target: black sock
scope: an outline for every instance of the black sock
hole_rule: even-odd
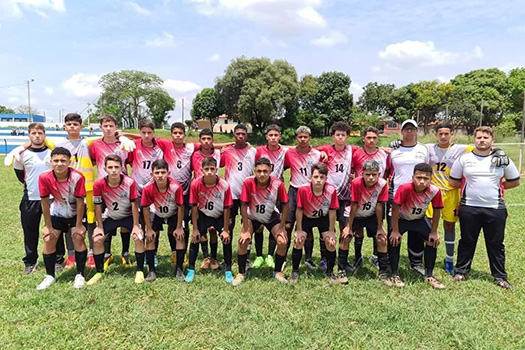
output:
[[[407,244],[408,254],[410,262],[410,266],[414,267],[415,266],[423,266],[423,259],[425,247],[424,241],[417,232],[413,232],[409,231],[407,236]]]
[[[275,253],[276,248],[277,244],[275,239],[271,233],[271,231],[269,235],[268,251],[268,255],[273,256]]]
[[[225,266],[225,271],[231,271],[232,259],[232,247],[231,242],[227,244],[223,244],[223,251]]]
[[[257,257],[261,256],[262,258],[263,252],[263,247],[264,235],[263,233],[255,232],[255,245],[256,253]]]
[[[377,243],[375,239],[373,239],[373,255],[378,256],[377,245]]]
[[[186,250],[184,249],[177,249],[176,252],[177,261],[176,264],[177,269],[183,270],[184,254],[185,256]]]
[[[251,244],[252,243],[248,244],[247,251],[247,261],[250,261],[251,248]]]
[[[122,233],[121,231],[122,249],[122,256],[129,254],[130,242],[131,238],[131,234],[129,233]]]
[[[210,256],[215,259],[217,259],[218,242],[215,243],[210,243],[210,252],[211,252]]]
[[[323,239],[320,236],[319,241],[320,247],[320,251],[321,259],[325,259],[327,258],[326,254],[327,250],[326,249],[326,245]]]
[[[276,252],[275,259],[275,265],[274,272],[281,272],[282,270],[283,265],[286,260],[286,256],[282,256],[277,253]]]
[[[114,230],[106,235],[104,242],[104,254],[107,256],[111,255],[111,246]]]
[[[346,263],[348,262],[348,250],[344,250],[340,248],[339,247],[338,254],[338,269],[341,270],[345,270]]]
[[[313,250],[314,246],[314,242],[313,237],[307,237],[305,242],[304,245],[305,256],[305,260],[311,260],[312,258]],[[310,238],[312,239],[309,239]]]
[[[154,250],[156,254],[158,252],[158,248],[160,244],[159,241],[160,243],[160,232],[155,235],[155,246]],[[170,236],[174,238],[172,234],[171,236],[168,232],[168,236]],[[170,244],[171,246],[171,242],[170,240]],[[169,238],[168,238],[169,240],[171,239]],[[168,230],[169,232],[169,229]]]
[[[298,272],[299,270],[300,262],[302,258],[302,249],[299,249],[293,248],[292,253],[292,269],[294,272]]]
[[[356,262],[358,262],[362,257],[362,253],[363,237],[355,237],[354,243],[355,261]]]
[[[145,255],[146,253],[146,260],[149,270],[149,272],[156,271],[154,259],[155,255],[155,251],[154,249],[152,250],[146,250]]]
[[[437,249],[429,245],[425,245],[424,257],[425,273],[425,277],[429,277],[433,276],[433,271],[435,264],[437,253]]]
[[[87,256],[87,250],[85,250],[81,252],[75,250],[75,257],[77,274],[82,274],[80,275],[84,276],[85,264],[86,264]]]
[[[200,244],[202,252],[202,255],[203,259],[208,258],[209,256],[208,244],[208,240],[204,240],[206,241],[201,241]]]
[[[188,269],[193,270],[195,270],[195,264],[197,257],[199,249],[199,243],[191,243],[190,245],[190,249],[189,260]],[[179,260],[177,254],[177,264]]]
[[[401,245],[397,245],[396,247],[392,246],[389,242],[388,249],[388,255],[390,263],[392,274],[393,275],[399,275],[399,269],[398,271],[399,266],[400,246]]]
[[[239,273],[241,274],[245,274],[246,270],[246,266],[247,254],[238,254],[238,265]]]
[[[336,255],[335,251],[328,251],[327,249],[326,253],[327,267],[326,273],[328,274],[332,274],[335,263]]]
[[[172,233],[168,233],[168,238],[171,251],[172,252],[176,251],[176,240]],[[160,232],[159,234],[156,236],[160,236]],[[158,250],[158,246],[156,250],[157,252]],[[173,232],[172,230],[171,232]]]
[[[388,253],[384,253],[378,252],[377,253],[379,268],[379,273],[382,274],[388,273],[389,262],[389,258]]]
[[[43,254],[43,258],[46,270],[46,274],[55,277],[55,273],[56,255],[56,250],[55,252],[48,254]]]
[[[96,224],[94,223],[88,223],[87,229],[87,233],[89,244],[89,249],[92,254],[93,246],[93,234],[95,227],[96,229]]]
[[[102,254],[95,254],[93,255],[94,257],[96,269],[97,273],[103,273],[104,271],[104,253],[100,253]]]
[[[135,252],[136,261],[137,265],[136,271],[139,272],[143,272],[144,262],[145,257],[145,253],[143,252],[141,253]]]

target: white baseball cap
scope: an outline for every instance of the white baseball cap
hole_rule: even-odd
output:
[[[410,124],[411,125],[415,127],[416,128],[418,128],[418,125],[416,121],[412,119],[408,119],[406,120],[402,123],[401,128],[402,129],[406,126]]]

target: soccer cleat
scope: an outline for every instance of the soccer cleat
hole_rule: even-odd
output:
[[[435,289],[437,289],[442,290],[440,289],[445,289],[445,286],[438,280],[435,277],[431,276],[430,277],[426,277],[425,280],[428,283]]]
[[[426,275],[425,274],[425,271],[423,267],[420,265],[411,265],[410,268],[412,271],[422,276]]]
[[[291,283],[296,284],[298,282],[299,276],[299,272],[297,271],[292,271],[289,281]]]
[[[511,283],[504,279],[500,278],[496,278],[494,281],[495,284],[500,287],[507,290],[514,290],[515,288]]]
[[[454,274],[454,268],[453,261],[448,261],[445,259],[444,258],[445,271],[447,274],[452,275]]]
[[[181,281],[185,281],[185,279],[186,277],[181,269],[177,269],[175,273],[175,276],[177,280]]]
[[[105,255],[104,270],[105,271],[106,271],[111,263],[112,263],[114,259],[112,254],[110,254],[110,255],[106,257]]]
[[[86,267],[89,269],[94,269],[95,267],[95,262],[94,258],[92,254],[89,254],[88,257]]]
[[[345,270],[350,273],[354,273],[356,269],[348,262],[346,262],[345,265]]]
[[[230,271],[226,271],[225,274],[225,279],[226,283],[232,283],[233,279],[232,272]]]
[[[264,262],[264,258],[261,256],[257,256],[252,266],[253,266],[254,269],[260,269]]]
[[[86,283],[84,276],[81,274],[77,274],[75,277],[74,284],[75,285],[73,285],[75,289],[80,289],[84,287]]]
[[[62,270],[63,268],[62,264],[60,263],[55,263],[55,272],[58,272]]]
[[[97,272],[91,279],[86,282],[86,285],[89,286],[93,285],[99,282],[103,277],[103,273]]]
[[[155,271],[149,271],[149,272],[146,277],[145,280],[147,282],[154,282],[152,281],[156,280],[156,275]]]
[[[252,268],[251,262],[248,258],[246,261],[246,266],[245,264],[246,268],[245,266],[246,271]]]
[[[210,259],[208,256],[206,259],[205,257],[201,264],[200,269],[203,270],[208,270],[210,267]]]
[[[466,281],[466,276],[462,274],[455,274],[453,277],[453,281],[455,282]]]
[[[394,286],[398,288],[402,288],[406,285],[405,284],[402,280],[400,276],[396,275],[392,277],[392,281]]]
[[[212,270],[217,270],[219,269],[219,265],[216,260],[215,258],[210,257],[210,261],[209,268]]]
[[[134,282],[137,284],[141,284],[145,282],[144,275],[143,271],[137,271],[135,277]]]
[[[284,284],[288,283],[288,281],[285,277],[283,272],[274,272],[274,277],[280,282]]]
[[[270,268],[273,269],[275,268],[275,262],[273,256],[269,255],[268,255],[265,260],[265,265]]]
[[[329,272],[325,275],[328,277],[330,283],[333,284],[339,284],[339,280],[338,279],[333,272]]]
[[[188,269],[187,272],[187,274],[185,278],[185,282],[189,283],[193,282],[194,279],[195,271],[191,269]]]
[[[306,266],[307,267],[311,270],[317,270],[317,266],[316,265],[312,259],[306,259],[304,263]]]
[[[369,260],[369,261],[375,268],[379,270],[379,260],[377,256],[376,255],[372,255]]]
[[[171,255],[170,261],[170,265],[174,267],[176,265],[177,257],[177,256],[175,252],[172,252]]]
[[[390,287],[392,287],[394,284],[393,279],[389,277],[387,273],[380,273],[378,277],[381,282],[386,285]]]
[[[343,284],[348,284],[348,279],[344,270],[339,270],[338,273],[338,283]]]
[[[67,260],[66,258],[64,269],[67,270],[73,269],[75,266],[75,256],[73,255],[68,255]]]
[[[46,289],[56,282],[56,278],[50,275],[46,275],[44,278],[44,280],[35,288],[38,290],[42,290]]]
[[[319,266],[319,269],[324,272],[327,270],[327,261],[324,259],[322,259]]]
[[[245,279],[245,278],[244,274],[238,273],[235,278],[232,282],[232,285],[235,286],[239,286]]]
[[[28,275],[34,272],[36,269],[38,265],[38,262],[34,263],[36,264],[30,265],[26,265],[24,271],[24,275]]]
[[[353,266],[354,271],[360,269],[362,266],[363,262],[363,258],[361,257],[359,258],[355,261],[355,262]]]
[[[121,260],[121,264],[125,267],[129,268],[132,267],[132,262],[131,264],[129,253],[126,252],[120,256]]]

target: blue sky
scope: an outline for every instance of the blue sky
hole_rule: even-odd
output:
[[[0,0],[0,105],[15,107],[27,103],[27,89],[24,81],[35,79],[31,86],[31,104],[49,118],[57,120],[59,112],[81,111],[99,95],[98,79],[105,73],[123,69],[135,69],[157,74],[164,80],[166,89],[178,101],[170,121],[181,120],[181,98],[185,99],[185,115],[188,119],[192,99],[203,87],[213,87],[215,78],[222,75],[230,61],[239,56],[285,59],[295,67],[299,76],[306,74],[318,75],[325,71],[342,71],[352,78],[351,92],[357,97],[368,82],[393,83],[399,86],[412,82],[437,79],[447,81],[456,75],[473,69],[497,67],[505,71],[525,65],[525,8],[522,1],[435,1],[281,0],[181,0],[147,1],[101,0],[79,1],[55,0]]]

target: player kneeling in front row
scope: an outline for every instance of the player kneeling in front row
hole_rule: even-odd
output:
[[[96,273],[87,283],[87,285],[92,285],[98,282],[103,278],[104,266],[104,241],[113,230],[120,228],[126,232],[131,232],[131,236],[135,242],[135,253],[137,265],[137,272],[135,278],[135,283],[141,283],[145,280],[142,271],[144,264],[144,255],[143,232],[139,224],[139,213],[137,200],[138,196],[136,182],[128,176],[122,174],[122,161],[119,155],[108,155],[104,161],[104,165],[107,176],[96,181],[94,185],[93,192],[97,225],[93,235],[94,247],[94,256],[96,268]],[[103,205],[107,210],[107,217],[103,220]]]
[[[296,229],[292,257],[292,274],[289,282],[296,283],[299,277],[299,265],[302,258],[302,251],[307,235],[312,235],[314,227],[318,228],[320,235],[324,241],[326,246],[326,250],[327,267],[326,274],[329,278],[331,283],[338,283],[338,280],[334,274],[333,270],[335,263],[336,251],[335,221],[339,205],[336,187],[327,182],[328,169],[326,165],[322,163],[312,165],[311,180],[309,184],[299,188],[297,194]]]
[[[392,283],[397,287],[404,287],[404,284],[399,275],[399,268],[400,246],[402,234],[408,231],[409,234],[418,235],[425,243],[424,253],[425,279],[434,289],[445,289],[444,285],[439,282],[433,275],[437,252],[437,247],[440,242],[440,238],[437,232],[440,216],[440,212],[443,207],[441,192],[437,187],[431,183],[432,172],[432,168],[429,164],[421,163],[414,166],[412,181],[404,184],[400,185],[395,195],[392,210],[392,229],[389,236],[389,242],[388,251],[392,273]],[[426,218],[425,213],[430,203],[432,203],[433,211],[432,223],[430,224]]]
[[[277,250],[274,269],[274,275],[276,279],[283,283],[287,282],[282,271],[283,264],[286,260],[286,256],[288,239],[285,228],[287,214],[289,209],[288,196],[283,182],[279,179],[270,175],[272,171],[272,165],[269,159],[263,157],[256,160],[254,172],[255,176],[248,177],[243,184],[241,195],[241,206],[242,220],[243,224],[241,230],[238,247],[238,258],[239,272],[232,285],[239,285],[245,280],[246,262],[248,255],[247,250],[252,238],[253,233],[255,232],[263,225],[268,229],[275,239],[277,243]],[[283,207],[283,212],[281,216],[277,208],[278,202],[282,203]]]
[[[55,282],[56,245],[58,237],[70,229],[75,249],[75,257],[77,268],[77,273],[74,283],[75,288],[81,288],[85,285],[84,270],[87,257],[87,249],[85,243],[85,236],[86,230],[82,224],[82,219],[84,215],[85,180],[83,175],[70,167],[71,161],[71,153],[66,148],[58,147],[51,152],[51,161],[52,169],[43,173],[39,176],[39,186],[43,216],[45,221],[45,226],[43,230],[43,238],[44,242],[43,255],[46,271],[46,275],[43,281],[37,286],[38,290],[46,289]],[[54,198],[51,203],[50,194]]]
[[[146,260],[149,270],[145,280],[151,282],[156,279],[155,258],[155,251],[156,239],[162,229],[164,223],[168,223],[168,235],[173,235],[176,242],[176,265],[175,274],[177,279],[184,280],[183,267],[183,263],[185,251],[185,246],[184,231],[182,227],[182,223],[184,216],[184,199],[182,186],[175,180],[171,178],[167,162],[161,158],[153,162],[152,167],[152,175],[153,181],[143,188],[141,202],[146,231]]]
[[[340,283],[348,283],[345,271],[345,267],[348,256],[348,249],[349,243],[356,231],[365,228],[367,229],[367,235],[374,238],[377,244],[377,252],[379,267],[379,279],[391,287],[392,283],[388,275],[389,262],[387,250],[387,236],[383,226],[384,203],[388,202],[388,190],[387,181],[380,176],[380,167],[378,162],[374,160],[369,160],[364,162],[362,169],[362,176],[358,177],[351,182],[351,206],[344,212],[349,211],[349,217],[347,226],[343,230],[340,241],[339,252],[338,278]]]
[[[232,259],[232,253],[231,236],[228,229],[230,213],[230,209],[233,203],[229,184],[217,175],[218,168],[216,159],[212,157],[207,157],[202,162],[202,172],[203,176],[192,181],[190,189],[190,197],[189,201],[192,206],[192,213],[191,211],[193,231],[191,238],[189,264],[185,282],[191,282],[194,280],[195,270],[195,263],[197,258],[201,236],[205,236],[210,228],[214,228],[217,232],[221,232],[220,237],[222,241],[225,266],[225,278],[227,283],[231,283],[233,279],[231,271]]]

